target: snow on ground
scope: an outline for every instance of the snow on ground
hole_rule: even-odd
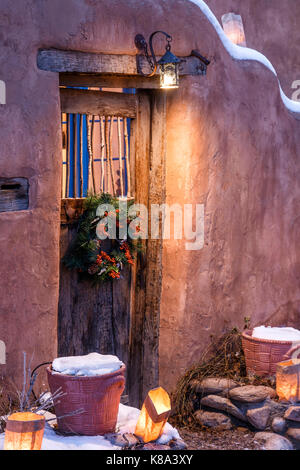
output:
[[[124,364],[116,356],[110,355],[102,355],[98,353],[92,353],[82,356],[73,356],[56,358],[52,364],[52,369],[57,372],[70,375],[81,376],[95,376],[102,375],[117,371]]]
[[[215,16],[206,3],[202,0],[187,0],[198,6],[213,26],[227,51],[234,59],[239,60],[253,60],[257,61],[261,63],[265,66],[277,77],[277,74],[271,62],[262,54],[256,50],[236,45],[227,37],[224,31],[219,22]],[[300,102],[293,101],[286,96],[283,91],[278,80],[278,83],[282,100],[284,104],[288,110],[294,113],[300,113]]]
[[[271,340],[282,341],[288,341],[295,342],[300,341],[300,331],[290,327],[270,327],[260,326],[253,329],[252,336],[254,338]]]
[[[71,436],[67,437],[58,435],[47,423],[46,426],[42,446],[42,450],[120,450],[120,447],[114,446],[103,436]],[[127,433],[133,433],[135,429],[136,424],[140,411],[138,409],[120,404],[118,417],[116,431],[122,434]],[[180,438],[178,431],[167,422],[162,435],[158,442],[162,444],[169,442],[173,438]],[[3,450],[4,438],[4,432],[0,436],[0,449]]]

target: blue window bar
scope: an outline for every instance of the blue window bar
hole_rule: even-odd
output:
[[[63,168],[62,175],[62,198],[84,198],[90,193],[108,192],[116,196],[131,196],[130,173],[130,140],[131,118],[108,116],[95,116],[84,114],[70,114],[62,113],[63,148],[62,159]],[[135,93],[135,89],[123,89],[123,93]]]

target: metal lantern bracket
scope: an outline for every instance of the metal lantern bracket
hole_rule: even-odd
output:
[[[168,44],[167,46],[167,50],[170,51],[170,42],[172,41],[172,37],[168,34],[162,31],[155,31],[150,35],[149,42],[149,47],[151,55],[149,54],[148,49],[148,45],[143,35],[138,33],[135,38],[135,44],[137,48],[142,54],[137,56],[137,69],[138,73],[144,76],[150,77],[154,76],[157,70],[158,65],[159,65],[154,52],[153,45],[153,39],[156,34],[161,34],[165,35]],[[140,62],[140,55],[142,55],[144,54],[149,64],[151,71],[149,74],[145,74],[142,69]],[[181,61],[178,59],[179,63]]]
[[[152,77],[156,74],[158,66],[165,60],[165,57],[169,55],[169,60],[172,60],[181,64],[186,61],[186,59],[178,58],[170,51],[170,44],[172,40],[171,36],[163,31],[158,30],[151,34],[149,40],[149,44],[150,54],[148,50],[148,45],[145,37],[141,34],[137,34],[135,38],[135,44],[137,48],[140,52],[136,57],[137,61],[137,72],[141,75],[147,77]],[[154,36],[159,33],[165,35],[167,42],[166,50],[166,54],[158,61],[157,61],[153,46],[153,40]],[[199,75],[206,75],[208,65],[210,64],[210,61],[196,50],[192,50],[190,55],[198,58],[200,63],[198,69]],[[151,71],[149,74],[145,74],[142,69],[142,63],[141,58],[145,56],[150,67]],[[179,72],[181,67],[179,66]]]
[[[199,67],[202,73],[202,75],[206,75],[207,71],[207,68],[210,63],[210,62],[207,58],[202,55],[196,50],[192,50],[191,52],[191,56],[194,56],[198,58],[200,62]]]

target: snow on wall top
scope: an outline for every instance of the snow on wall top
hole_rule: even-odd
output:
[[[208,6],[203,0],[187,0],[193,3],[200,8],[202,12],[208,19],[215,29],[225,48],[232,58],[239,60],[252,60],[257,61],[261,63],[269,69],[277,78],[281,97],[284,104],[288,110],[294,113],[300,114],[300,102],[293,101],[286,96],[281,87],[276,71],[273,66],[271,62],[261,53],[253,49],[248,48],[239,46],[233,43],[226,35],[218,20]]]

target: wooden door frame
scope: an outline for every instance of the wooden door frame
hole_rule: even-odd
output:
[[[166,92],[159,91],[159,71],[151,78],[139,75],[137,67],[137,57],[133,55],[102,54],[52,49],[40,49],[37,55],[37,66],[41,70],[59,73],[59,82],[61,86],[81,86],[137,89],[139,105],[134,127],[136,160],[135,165],[136,184],[135,195],[136,202],[145,204],[149,208],[154,204],[163,204],[165,200],[166,185],[165,179],[166,137]],[[160,306],[162,283],[162,234],[159,240],[145,240],[145,252],[137,259],[132,295],[131,330],[129,371],[128,375],[131,405],[139,406],[150,388],[157,386],[159,381],[159,340]],[[195,49],[190,56],[183,57],[179,72],[181,76],[196,75],[205,75],[208,62]],[[148,64],[145,57],[139,57],[146,72]]]
[[[136,263],[132,271],[129,358],[127,366],[127,376],[129,400],[130,405],[139,407],[143,401],[149,389],[159,386],[159,342],[160,306],[162,283],[162,232],[160,238],[154,240],[148,239],[143,242],[144,248],[142,253],[138,254]],[[135,202],[146,206],[149,214],[148,224],[150,228],[151,204],[161,204],[165,203],[166,115],[166,92],[153,88],[153,80],[149,89],[139,89],[139,79],[131,79],[131,87],[136,89],[136,96],[128,95],[128,102],[124,103],[124,108],[131,109],[130,103],[133,97],[136,101],[136,116],[130,110],[128,116],[133,118],[131,128],[131,151],[134,156],[133,183]],[[102,92],[87,91],[88,99],[81,96],[84,92],[80,90],[67,90],[61,89],[61,99],[65,112],[81,112],[93,103],[93,96]],[[113,76],[106,78],[106,87],[113,88],[124,88],[128,78],[124,77],[124,86],[122,86],[122,77],[118,76],[115,81]],[[69,204],[71,209],[74,200],[62,199],[62,220],[65,220]],[[108,98],[108,106],[117,109],[118,101],[110,101],[116,93],[103,92]],[[67,83],[73,83],[72,75],[68,75]],[[90,113],[97,113],[97,109],[89,109]],[[88,76],[85,74],[85,83],[88,83]],[[75,218],[80,214],[73,211]],[[82,199],[77,202],[82,206]],[[102,83],[103,77],[98,82]],[[93,75],[93,87],[95,80]]]
[[[162,233],[160,233],[160,238],[153,240],[149,238],[144,241],[144,251],[138,257],[134,274],[132,300],[130,355],[128,378],[130,405],[140,406],[148,391],[159,385],[159,343],[160,307],[162,284],[162,250],[163,246]],[[148,208],[148,225],[150,230],[151,204],[164,204],[166,191],[165,184],[166,136],[166,93],[159,90],[137,90],[137,97],[138,101],[136,122],[133,128],[135,135],[135,202],[143,204]]]

